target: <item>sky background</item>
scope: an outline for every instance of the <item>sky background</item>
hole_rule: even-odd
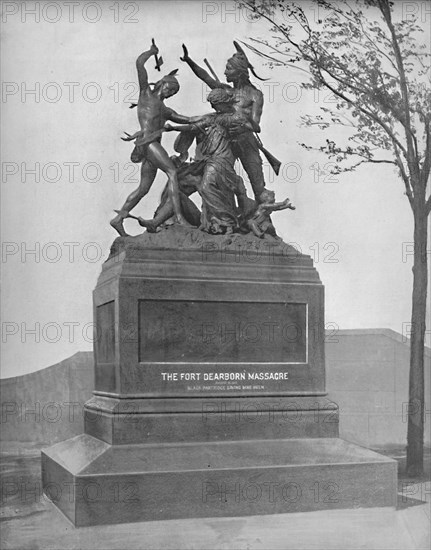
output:
[[[201,65],[206,56],[221,78],[226,61],[234,52],[233,40],[268,35],[268,24],[233,12],[232,2],[167,1],[155,2],[103,2],[60,2],[3,2],[1,69],[2,83],[2,377],[16,376],[47,367],[79,351],[92,350],[92,292],[116,232],[108,225],[114,211],[138,184],[138,166],[130,164],[131,145],[120,140],[123,131],[137,131],[136,110],[128,110],[129,103],[137,98],[136,57],[149,47],[154,36],[164,59],[162,75],[178,67],[181,90],[166,103],[182,114],[193,115],[207,113],[206,88],[179,59],[183,42],[188,45],[190,56]],[[295,69],[264,67],[261,59],[250,53],[249,58],[259,75],[271,79],[265,83],[255,82],[265,95],[261,137],[266,147],[283,162],[280,177],[273,176],[266,165],[267,187],[275,190],[278,201],[289,196],[297,210],[274,213],[274,221],[280,236],[314,258],[326,292],[326,323],[332,328],[389,328],[405,334],[410,319],[412,274],[412,215],[396,170],[388,165],[372,165],[338,176],[322,174],[328,159],[299,147],[298,142],[320,145],[326,136],[321,132],[300,126],[300,115],[312,114],[331,100],[327,93],[306,92],[299,87],[307,75]],[[158,176],[149,195],[133,210],[136,215],[151,217],[165,182],[165,175]],[[419,23],[427,30],[423,40],[429,42],[429,15],[420,2],[410,2],[402,9],[420,14]],[[151,60],[148,64],[150,81],[160,78]],[[131,234],[140,232],[135,221],[125,224]],[[164,136],[165,147],[170,151],[174,135]]]

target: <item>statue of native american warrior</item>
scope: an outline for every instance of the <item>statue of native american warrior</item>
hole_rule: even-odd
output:
[[[165,149],[161,144],[161,137],[165,122],[169,120],[185,124],[193,121],[188,117],[182,116],[164,105],[164,100],[178,93],[180,86],[175,76],[176,70],[165,76],[151,87],[148,81],[148,75],[144,64],[154,55],[157,61],[158,49],[153,40],[152,46],[138,57],[136,63],[140,90],[137,111],[139,123],[142,129],[131,136],[122,139],[128,140],[136,139],[131,161],[141,163],[141,177],[139,187],[128,196],[121,210],[117,211],[117,216],[110,221],[111,225],[122,237],[127,235],[123,226],[123,220],[129,216],[130,212],[149,191],[154,181],[158,169],[162,170],[168,177],[168,188],[174,210],[176,221],[183,225],[190,226],[181,211],[176,168]]]
[[[241,126],[231,140],[233,152],[236,158],[239,158],[248,176],[256,199],[260,197],[265,187],[260,150],[264,153],[277,175],[281,163],[267,151],[263,147],[261,142],[257,135],[260,131],[260,122],[263,106],[263,94],[249,81],[249,69],[258,80],[267,80],[258,77],[243,50],[238,43],[234,42],[237,52],[227,61],[224,74],[228,83],[232,83],[233,86],[220,81],[205,60],[212,73],[212,76],[204,69],[198,65],[190,58],[187,48],[183,45],[184,56],[180,59],[187,63],[195,74],[212,89],[223,87],[231,89],[234,96],[234,110],[249,121],[252,130],[245,128]]]

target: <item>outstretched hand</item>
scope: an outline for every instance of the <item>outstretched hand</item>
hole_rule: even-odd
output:
[[[185,163],[188,157],[188,153],[186,152],[184,152],[178,155],[174,155],[170,156],[171,161],[172,161],[176,168],[182,167],[180,166]]]
[[[289,197],[282,202],[282,203],[285,207],[290,209],[294,210],[297,208],[291,204]]]
[[[155,43],[154,39],[152,39],[152,44],[149,51],[151,52],[151,55],[158,55],[159,51],[159,50]]]
[[[183,57],[180,57],[180,60],[184,62],[188,62],[190,59],[188,52],[188,50],[184,43],[183,45],[182,43],[183,53]]]

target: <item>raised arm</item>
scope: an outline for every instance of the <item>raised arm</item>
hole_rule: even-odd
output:
[[[138,74],[138,80],[140,89],[140,93],[141,92],[148,87],[148,76],[147,71],[145,67],[145,64],[152,55],[157,55],[159,51],[157,47],[153,44],[148,51],[143,52],[136,60],[136,66]]]
[[[187,48],[183,43],[183,53],[184,51],[183,57],[180,57],[180,60],[187,63],[190,67],[196,76],[206,83],[211,89],[223,87],[228,87],[228,85],[222,83],[214,78],[204,69],[198,65],[189,57]]]

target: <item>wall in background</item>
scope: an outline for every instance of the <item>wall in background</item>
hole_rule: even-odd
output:
[[[328,332],[326,336],[326,360],[327,388],[330,398],[340,406],[340,437],[367,447],[376,448],[393,445],[405,445],[407,429],[407,407],[409,360],[409,347],[400,334],[388,329],[365,329]],[[93,357],[91,352],[80,352],[54,366],[26,375],[1,380],[2,437],[6,450],[8,441],[27,443],[31,446],[35,444],[48,445],[82,433],[84,429],[83,418],[83,405],[90,398],[93,387]],[[425,412],[425,444],[430,446],[430,386],[431,350],[426,347],[425,384],[426,407]]]

